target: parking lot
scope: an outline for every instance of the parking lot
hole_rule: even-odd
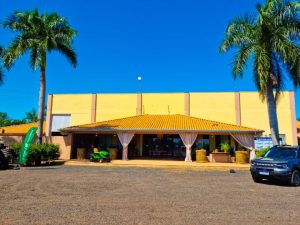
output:
[[[14,170],[0,171],[0,224],[37,224],[41,225],[48,224],[115,224],[119,225],[126,224],[139,224],[143,225],[154,224],[269,224],[299,224],[300,218],[299,208],[300,204],[300,188],[287,186],[281,183],[275,183],[265,182],[259,185],[253,182],[248,171],[239,171],[232,173],[225,171],[196,171],[173,169],[143,168],[115,166],[93,167],[71,166],[57,166],[53,167],[25,168]]]

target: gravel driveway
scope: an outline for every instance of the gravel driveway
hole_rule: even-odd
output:
[[[300,188],[290,187],[275,183],[254,184],[248,171],[239,171],[233,174],[226,172],[206,172],[166,169],[137,168],[129,167],[89,167],[59,166],[57,167],[23,168],[19,171],[12,170],[0,171],[0,224],[33,224],[42,225],[47,224],[51,225],[64,224],[106,224],[126,225],[137,224],[143,225],[154,224],[177,225],[190,224],[231,224],[273,224],[300,224]]]

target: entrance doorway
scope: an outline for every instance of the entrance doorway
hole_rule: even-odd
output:
[[[180,136],[179,135],[171,134],[145,134],[147,135],[143,135],[143,156],[147,157],[156,158],[174,158],[183,159],[185,156],[185,147],[181,140]]]
[[[74,134],[71,155],[71,159],[77,159],[78,157],[78,150],[82,151],[83,157],[87,159],[89,159],[92,152],[94,148],[98,148],[98,150],[107,150],[110,148],[114,148],[121,149],[121,146],[118,140],[118,137],[114,134]]]

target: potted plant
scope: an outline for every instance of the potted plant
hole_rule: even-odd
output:
[[[210,160],[213,162],[220,163],[227,163],[231,162],[230,156],[229,155],[229,151],[231,148],[231,147],[227,142],[226,144],[225,142],[220,144],[220,150],[218,149],[213,150],[213,152],[211,153]]]
[[[229,143],[225,142],[223,143],[221,143],[220,146],[221,151],[226,152],[224,153],[228,153],[230,151],[231,147]]]

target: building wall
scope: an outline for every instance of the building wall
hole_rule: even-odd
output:
[[[3,143],[5,146],[9,146],[10,144],[19,143],[23,142],[24,136],[1,136],[0,139],[0,141],[3,141]]]
[[[134,94],[99,94],[95,95],[89,94],[80,94],[52,95],[52,107],[51,114],[71,114],[71,125],[85,124],[93,122],[93,112],[95,116],[95,121],[102,121],[132,116],[139,114],[137,109],[141,109],[142,114],[185,114],[200,118],[241,125],[263,130],[265,130],[264,135],[269,135],[270,133],[266,103],[261,101],[257,92],[227,92],[223,93],[174,93]],[[280,133],[286,135],[286,140],[287,144],[297,144],[297,136],[295,114],[294,92],[284,92],[277,107]],[[189,110],[185,110],[188,106]]]
[[[266,102],[262,102],[256,92],[240,92],[241,116],[241,125],[265,130],[264,135],[269,135],[270,133],[268,114]],[[286,134],[286,140],[287,144],[297,144],[295,140],[295,134],[296,132],[294,126],[296,121],[292,121],[292,108],[289,106],[292,104],[289,92],[285,92],[278,102],[277,108],[277,112],[279,127],[280,134]]]
[[[155,93],[153,94],[142,94],[142,110],[143,114],[184,114],[184,93],[174,93],[170,94],[166,93],[158,94],[160,93]]]
[[[110,120],[118,118],[122,118],[127,117],[134,116],[136,115],[137,101],[137,95],[135,94],[97,94],[96,109],[96,120],[97,122]]]
[[[70,134],[66,136],[52,136],[47,138],[47,143],[55,144],[59,145],[60,152],[60,156],[59,159],[66,160],[70,159],[71,157],[71,153],[72,139],[72,135]]]
[[[71,151],[71,135],[66,135],[68,136],[54,136],[46,138],[44,135],[43,140],[43,142],[55,144],[58,144],[60,149],[60,155],[59,159],[67,160],[70,159]],[[18,136],[2,136],[0,137],[0,141],[3,141],[4,145],[8,146],[15,143],[22,143],[24,139],[24,136],[22,135]],[[36,143],[37,139],[37,136],[35,136],[33,143]]]
[[[192,116],[210,120],[213,120],[222,122],[236,124],[235,105],[235,93],[190,93],[190,115]]]
[[[92,94],[79,94],[75,95],[69,94],[59,94],[57,95],[53,95],[52,100],[52,114],[71,114],[71,126],[90,123],[91,122],[92,100]]]

